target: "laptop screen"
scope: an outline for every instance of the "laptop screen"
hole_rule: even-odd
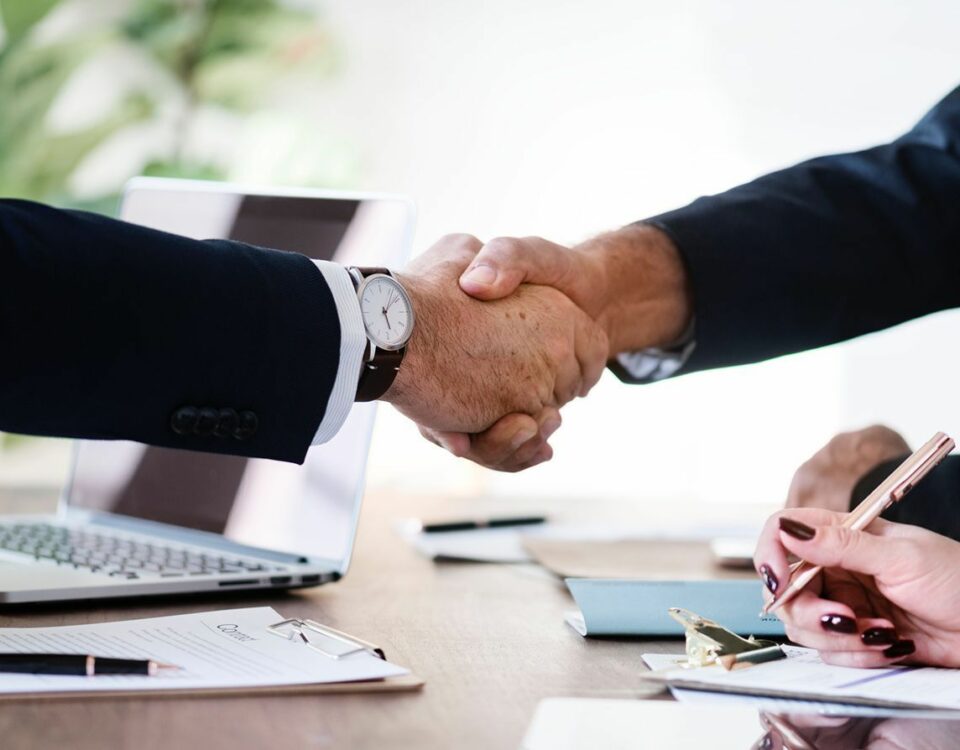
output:
[[[357,404],[334,439],[309,450],[303,466],[275,461],[176,450],[118,441],[83,441],[79,444],[67,502],[70,508],[82,508],[218,534],[241,544],[336,562],[342,573],[349,561],[358,517],[375,404]],[[125,197],[122,215],[125,220],[196,238],[224,238],[303,253],[310,257],[354,265],[396,266],[405,261],[413,216],[408,202],[389,198],[339,198],[235,193],[213,184],[155,180],[135,180]]]

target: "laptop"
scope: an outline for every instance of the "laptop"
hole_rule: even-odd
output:
[[[55,514],[40,516],[0,516],[0,604],[10,604],[253,589],[280,589],[313,586],[338,580],[347,572],[358,524],[375,404],[355,404],[340,432],[328,443],[310,448],[303,464],[168,449],[121,441],[77,441],[71,473]],[[399,267],[408,257],[414,217],[411,203],[397,196],[294,190],[255,190],[219,183],[139,178],[128,184],[121,209],[124,220],[199,239],[224,238],[297,252],[350,265]]]

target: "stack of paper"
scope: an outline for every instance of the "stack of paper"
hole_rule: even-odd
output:
[[[718,666],[691,669],[680,666],[683,657],[678,655],[646,654],[642,658],[654,672],[645,674],[644,678],[664,682],[672,687],[740,694],[889,707],[950,709],[960,711],[960,669],[894,667],[886,669],[859,669],[827,665],[821,661],[815,650],[785,646],[786,659],[728,671]]]
[[[268,626],[285,619],[270,607],[260,607],[97,624],[43,628],[0,628],[0,652],[72,653],[136,659],[148,659],[181,667],[175,671],[163,671],[157,676],[103,676],[85,677],[0,673],[0,696],[18,694],[198,690],[236,690],[380,680],[409,674],[407,670],[363,651],[336,660],[304,645],[302,641],[287,640],[267,631]]]

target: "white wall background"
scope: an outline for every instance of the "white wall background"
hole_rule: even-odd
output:
[[[894,138],[960,80],[960,5],[953,2],[708,2],[449,0],[368,0],[321,4],[345,45],[345,70],[337,80],[317,91],[312,110],[318,129],[355,141],[363,158],[362,187],[408,192],[416,199],[420,213],[415,252],[448,231],[469,231],[485,239],[498,234],[536,234],[568,242],[678,205],[812,155],[859,148]],[[947,314],[848,345],[752,367],[694,376],[642,389],[626,387],[607,376],[588,399],[567,407],[553,462],[520,475],[498,475],[455,460],[420,439],[414,428],[388,407],[382,409],[371,464],[371,485],[428,491],[524,496],[620,497],[636,503],[677,498],[723,502],[780,503],[794,467],[836,431],[881,420],[899,428],[915,443],[935,430],[960,428],[959,410],[944,396],[960,370],[950,345],[960,327],[955,315]]]
[[[278,103],[297,112],[309,126],[291,129],[252,118],[245,126],[275,128],[274,149],[240,149],[231,162],[235,179],[294,181],[301,165],[314,162],[318,150],[334,183],[359,173],[356,187],[407,193],[417,201],[420,215],[415,250],[420,252],[445,232],[468,231],[480,236],[539,234],[564,243],[653,214],[813,155],[865,147],[897,137],[960,80],[960,5],[953,0],[812,2],[600,0],[297,0],[320,8],[343,49],[340,74],[308,91],[294,82],[274,93]],[[842,346],[755,366],[692,376],[648,387],[626,387],[608,375],[588,398],[566,408],[553,462],[520,475],[499,475],[448,456],[420,438],[415,428],[387,406],[382,409],[370,464],[372,487],[466,496],[549,497],[665,504],[668,500],[755,503],[758,515],[782,500],[794,468],[838,430],[887,421],[916,443],[937,429],[960,432],[960,410],[950,398],[960,366],[952,357],[960,319],[949,313]],[[149,133],[137,143],[110,142],[83,166],[77,189],[115,183],[152,141]],[[49,455],[39,452],[32,463],[21,459],[10,481],[51,474]],[[206,146],[236,140],[216,117],[197,128]],[[123,0],[83,0],[60,20],[75,25],[86,18],[81,7],[114,7]],[[114,90],[125,80],[109,69],[96,91]]]

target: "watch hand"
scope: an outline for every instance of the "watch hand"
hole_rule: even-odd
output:
[[[391,326],[387,312],[387,308],[385,307],[383,308],[382,309],[382,313],[386,321],[388,326],[388,330],[392,330],[392,326]]]

